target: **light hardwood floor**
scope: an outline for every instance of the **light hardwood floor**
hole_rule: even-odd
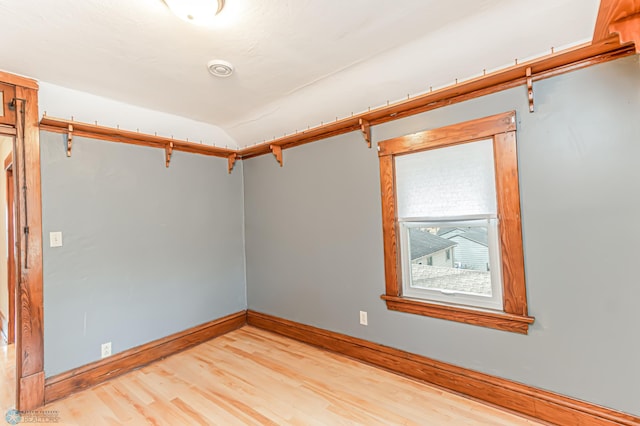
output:
[[[15,345],[7,345],[0,336],[0,424],[4,424],[4,417],[6,412],[10,409],[15,407]]]
[[[244,327],[184,352],[46,406],[42,410],[57,411],[62,424],[71,425],[350,425],[536,425],[540,424],[389,372],[252,327]]]

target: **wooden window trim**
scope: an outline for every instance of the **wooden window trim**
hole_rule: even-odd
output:
[[[388,140],[379,143],[379,151],[385,268],[386,293],[380,297],[386,301],[388,309],[493,328],[501,330],[527,334],[529,325],[535,320],[527,314],[527,307],[522,238],[516,143],[516,112],[512,111],[496,115]],[[398,238],[397,206],[395,180],[395,156],[408,154],[481,140],[493,139],[498,215],[500,222],[500,248],[502,264],[503,299],[503,312],[493,311],[470,307],[462,307],[403,297],[401,293],[400,258]]]

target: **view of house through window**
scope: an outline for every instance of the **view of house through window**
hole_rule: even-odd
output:
[[[489,307],[501,307],[501,296],[499,251],[497,241],[497,228],[495,220],[482,219],[440,223],[410,222],[401,224],[401,233],[403,264],[403,292],[404,296],[423,298]]]
[[[487,234],[487,227],[417,227],[408,229],[411,264],[410,277],[411,287],[481,295],[491,295],[491,283]]]
[[[402,270],[402,295],[409,297],[488,308],[502,309],[495,181],[492,139],[426,151],[396,158],[396,170]]]

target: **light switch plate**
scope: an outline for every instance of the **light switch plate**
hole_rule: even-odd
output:
[[[60,247],[63,245],[62,240],[62,232],[58,231],[59,232],[50,232],[50,247]]]
[[[368,325],[367,311],[360,311],[360,324],[363,325]]]

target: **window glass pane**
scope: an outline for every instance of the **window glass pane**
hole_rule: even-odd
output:
[[[395,157],[398,218],[428,218],[451,217],[480,214],[487,215],[496,215],[496,205],[495,177],[492,140],[485,140]]]
[[[4,92],[0,91],[0,117],[3,117],[4,115]]]
[[[491,269],[488,226],[486,221],[478,221],[486,226],[477,226],[451,225],[439,227],[435,226],[422,227],[418,226],[408,228],[408,245],[410,256],[410,288],[417,289],[438,290],[445,294],[456,293],[492,297]]]

